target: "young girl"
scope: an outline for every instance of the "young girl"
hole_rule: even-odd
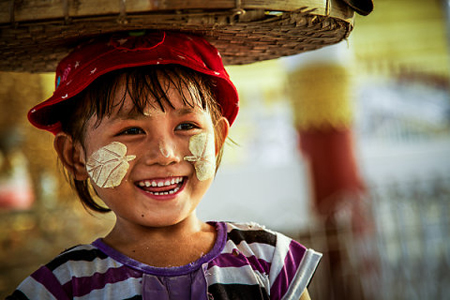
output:
[[[29,119],[34,126],[55,133],[54,146],[63,165],[72,179],[72,183],[85,207],[98,212],[112,211],[116,217],[115,225],[109,234],[88,245],[80,245],[67,250],[23,281],[8,299],[196,299],[309,299],[306,288],[322,255],[280,234],[255,224],[200,221],[196,215],[196,207],[211,184],[220,161],[223,143],[238,112],[238,98],[236,90],[224,68],[218,51],[201,37],[171,32],[121,34],[95,39],[81,45],[59,63],[56,73],[56,90],[51,98],[30,110]]]

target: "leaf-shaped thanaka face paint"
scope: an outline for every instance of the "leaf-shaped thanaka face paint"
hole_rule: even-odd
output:
[[[129,166],[128,161],[135,159],[136,155],[126,155],[127,151],[127,147],[123,144],[119,142],[112,142],[112,143],[99,149],[92,154],[89,158],[86,165],[87,171],[91,178],[95,183],[98,186],[102,188],[112,188],[120,185],[128,170]]]
[[[204,181],[213,177],[215,173],[215,152],[214,135],[205,133],[201,133],[191,137],[189,143],[189,149],[193,155],[184,157],[184,160],[194,163],[195,168],[197,177],[200,181]]]

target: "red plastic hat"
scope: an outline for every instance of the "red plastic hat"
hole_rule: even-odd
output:
[[[28,114],[28,119],[35,127],[49,131],[55,134],[61,131],[58,113],[57,104],[73,97],[81,92],[101,75],[119,69],[150,65],[176,64],[187,67],[201,73],[214,77],[216,82],[215,89],[216,97],[222,109],[222,113],[232,125],[238,113],[238,96],[237,91],[223,65],[219,51],[200,36],[188,35],[180,33],[159,31],[150,33],[129,33],[97,38],[79,46],[59,63],[56,72],[56,89],[52,97],[32,108]]]

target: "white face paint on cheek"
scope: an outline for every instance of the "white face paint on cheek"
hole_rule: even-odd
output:
[[[215,152],[214,135],[205,133],[201,133],[191,137],[189,143],[189,149],[193,155],[184,157],[184,160],[188,161],[193,163],[196,171],[196,175],[199,180],[203,181],[214,177],[216,165],[215,162]]]
[[[101,148],[94,152],[88,159],[86,166],[87,172],[96,185],[102,188],[112,188],[120,185],[129,168],[129,164],[128,161],[135,159],[136,155],[126,155],[127,151],[127,146],[119,142],[112,142],[112,143]]]

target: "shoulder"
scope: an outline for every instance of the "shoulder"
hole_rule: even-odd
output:
[[[238,245],[242,243],[253,244],[267,244],[265,245],[275,246],[277,242],[277,233],[269,230],[265,228],[265,226],[252,222],[246,223],[226,222],[227,230],[227,240],[231,241]]]
[[[247,223],[237,223],[227,222],[227,240],[228,244],[231,244],[238,248],[250,248],[260,252],[263,251],[265,258],[271,261],[277,258],[277,254],[283,256],[290,252],[294,253],[300,260],[301,257],[307,250],[305,246],[281,233],[268,229],[264,226],[253,222]]]
[[[93,245],[79,245],[66,250],[60,254],[44,266],[53,273],[60,283],[64,284],[70,281],[74,278],[86,277],[91,276],[95,272],[101,271],[102,269],[106,269],[110,266],[112,262],[107,255]]]
[[[78,245],[73,247],[66,250],[61,253],[45,266],[52,271],[56,270],[63,266],[71,265],[75,265],[81,262],[90,262],[101,261],[107,258],[107,255],[94,246],[90,244],[86,245]]]
[[[230,256],[239,254],[244,256],[251,261],[256,261],[263,262],[264,269],[264,273],[269,274],[273,270],[278,270],[287,263],[299,265],[308,250],[302,245],[296,241],[278,232],[270,230],[256,223],[244,223],[226,222],[226,244],[222,251],[222,255]]]
[[[322,255],[279,232],[270,230],[256,223],[234,223],[228,222],[227,224],[227,244],[223,252],[233,253],[233,251],[242,254],[248,258],[255,257],[256,259],[249,259],[251,266],[255,260],[258,264],[264,267],[258,269],[267,276],[268,282],[268,289],[272,295],[285,296],[289,295],[288,299],[299,299],[301,294],[306,287],[313,275]]]
[[[79,245],[64,251],[48,263],[42,266],[22,282],[14,293],[26,295],[28,298],[39,299],[71,299],[73,291],[72,286],[73,281],[82,278],[90,278],[97,272],[107,269],[114,263],[101,251],[93,245]]]

